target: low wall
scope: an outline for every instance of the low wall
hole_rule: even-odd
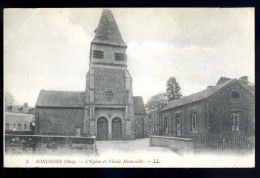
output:
[[[94,137],[87,137],[65,136],[60,136],[38,135],[22,135],[6,134],[5,137],[5,152],[8,153],[14,154],[15,153],[24,153],[47,154],[74,154],[72,153],[79,154],[94,154],[96,151],[96,138]]]
[[[152,146],[156,146],[167,147],[182,155],[183,154],[193,154],[193,149],[194,145],[193,140],[189,138],[171,137],[159,136],[155,136],[151,135],[150,138],[150,145]]]
[[[14,131],[6,130],[5,133],[5,135],[34,135],[35,134],[34,131]]]

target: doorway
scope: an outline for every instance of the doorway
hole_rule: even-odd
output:
[[[122,123],[120,118],[116,117],[117,118],[113,118],[112,123],[112,140],[121,140],[122,138]]]
[[[97,140],[108,140],[108,122],[106,118],[104,117],[100,117],[97,121]]]

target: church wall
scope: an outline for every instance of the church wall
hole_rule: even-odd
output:
[[[85,95],[85,102],[88,103],[89,103],[90,99],[89,93],[90,89],[90,72],[88,72],[86,76],[86,80]]]
[[[116,69],[99,68],[95,68],[94,70],[95,72],[94,76],[95,90],[95,96],[94,101],[95,99],[95,104],[106,104],[110,105],[115,104],[125,104],[125,79],[124,70]],[[105,92],[110,90],[114,93],[114,97],[111,101],[107,101],[105,97]]]
[[[37,132],[41,135],[75,135],[76,127],[79,127],[81,131],[81,135],[83,132],[83,108],[54,108],[37,108],[37,116],[36,121],[38,124]]]

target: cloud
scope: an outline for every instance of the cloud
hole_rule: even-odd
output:
[[[175,76],[182,89],[183,95],[187,95],[204,89],[209,85],[215,85],[218,79],[222,76],[233,78],[237,78],[244,75],[248,75],[250,80],[254,82],[254,10],[249,8],[237,9],[225,9],[221,8],[211,9],[150,9],[150,8],[132,9],[112,9],[123,38],[127,44],[128,68],[133,79],[133,85],[134,95],[143,96],[146,102],[152,95],[165,91],[166,82],[169,77]],[[98,24],[102,9],[6,9],[5,13],[4,30],[5,89],[13,94],[16,100],[21,103],[27,102],[31,105],[35,104],[40,89],[85,91],[85,77],[88,70],[90,43],[94,36],[94,30]]]
[[[138,95],[145,94],[145,100],[157,93],[166,91],[166,81],[172,76],[176,77],[183,91],[183,95],[188,95],[203,90],[209,85],[215,85],[219,78],[223,76],[234,78],[238,78],[244,75],[249,75],[250,80],[254,82],[254,73],[252,69],[254,68],[253,51],[244,50],[231,45],[203,47],[190,45],[182,48],[167,43],[147,42],[142,43],[130,42],[128,45],[128,61],[130,73],[134,79],[134,85],[133,83],[134,92]],[[250,60],[245,60],[246,56],[250,56]]]
[[[5,28],[8,29],[5,34],[5,44],[4,48],[5,54],[5,88],[13,94],[18,101],[23,102],[28,101],[31,106],[35,104],[39,92],[41,88],[56,90],[84,90],[85,84],[85,76],[88,69],[88,62],[89,40],[85,34],[84,29],[79,26],[71,24],[68,17],[69,12],[67,9],[57,10],[38,9],[34,11],[24,19],[25,23],[19,23],[19,27],[13,28],[16,25],[14,21],[12,24],[6,24]],[[12,17],[13,11],[10,11],[8,15]],[[12,31],[9,31],[10,28],[16,29]]]

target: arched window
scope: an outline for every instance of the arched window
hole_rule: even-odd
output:
[[[108,101],[112,101],[114,96],[114,93],[111,91],[106,91],[105,94],[105,99]]]
[[[240,93],[237,91],[233,91],[231,94],[231,98],[238,99],[236,98],[240,98]]]
[[[196,112],[192,112],[191,117],[191,131],[193,132],[197,132],[198,130],[197,126],[198,118],[198,113]]]

